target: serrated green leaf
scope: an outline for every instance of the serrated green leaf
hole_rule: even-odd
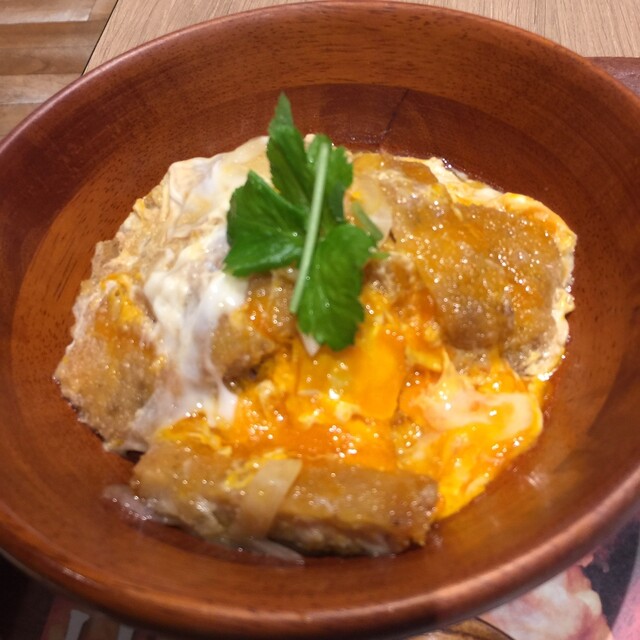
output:
[[[250,172],[244,186],[236,190],[232,196],[227,221],[227,237],[230,248],[224,262],[226,270],[237,276],[245,276],[297,263],[302,252],[305,234],[305,221],[304,212],[293,206],[275,191],[254,172]]]
[[[310,165],[315,168],[319,150],[323,144],[331,145],[331,152],[326,177],[322,219],[322,229],[327,232],[334,224],[344,222],[343,200],[345,192],[351,184],[353,179],[353,170],[344,147],[333,147],[331,141],[327,136],[320,134],[315,136],[307,151],[307,155]]]
[[[298,322],[302,332],[311,335],[321,344],[326,344],[334,350],[339,350],[353,344],[358,327],[364,318],[364,311],[359,299],[363,278],[363,267],[370,257],[370,253],[375,244],[371,237],[361,229],[349,224],[342,224],[333,228],[317,245],[298,313]]]
[[[292,310],[297,316],[300,330],[337,351],[353,343],[358,326],[365,317],[359,296],[362,287],[363,267],[369,258],[383,255],[372,250],[381,234],[363,211],[360,217],[361,228],[346,222],[343,210],[344,193],[353,180],[353,171],[346,149],[333,146],[327,136],[317,135],[306,150],[301,133],[294,126],[289,100],[282,94],[269,127],[267,150],[273,188],[253,172],[249,173],[246,184],[235,191],[231,199],[227,233],[230,250],[225,259],[225,269],[238,277],[292,265],[300,268],[291,303]]]
[[[267,146],[267,156],[270,164],[271,174],[271,180],[274,186],[287,201],[296,206],[305,207],[310,206],[314,177],[307,160],[307,156],[302,136],[294,124],[290,104],[286,97],[283,93],[279,99],[275,112],[274,117],[269,126],[269,138]]]

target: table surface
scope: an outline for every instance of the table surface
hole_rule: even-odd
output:
[[[640,57],[640,0],[412,0],[420,4],[428,4],[470,12],[513,24],[551,39],[585,56],[613,56]],[[289,4],[300,0],[118,0],[114,10],[87,66],[89,70],[125,51],[159,36],[195,23],[241,11],[279,4]]]

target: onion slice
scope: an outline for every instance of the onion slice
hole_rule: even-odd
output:
[[[267,460],[259,469],[245,491],[242,497],[236,518],[228,532],[231,538],[238,540],[257,539],[262,539],[266,538],[278,511],[286,495],[296,479],[302,467],[302,461],[298,459]]]

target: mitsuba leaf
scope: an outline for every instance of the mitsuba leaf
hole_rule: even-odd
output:
[[[365,317],[359,297],[362,288],[363,268],[369,258],[384,256],[373,250],[383,235],[361,209],[355,213],[359,226],[352,225],[344,218],[343,197],[353,178],[352,166],[343,147],[333,147],[328,137],[318,134],[306,150],[302,134],[294,126],[289,100],[282,94],[269,127],[268,156],[273,188],[254,172],[250,172],[245,185],[236,190],[231,199],[228,219],[227,238],[230,248],[225,260],[225,270],[240,277],[288,266],[301,267],[290,308],[297,314],[299,330],[335,350],[340,350],[353,343],[358,326]]]
[[[344,147],[333,147],[330,139],[322,134],[317,134],[307,150],[308,160],[312,167],[315,165],[320,147],[324,144],[328,144],[331,148],[325,186],[325,192],[322,217],[322,228],[325,232],[336,223],[341,223],[345,221],[343,207],[343,200],[345,192],[351,184],[353,179],[353,170]]]
[[[226,270],[236,276],[244,276],[298,263],[304,243],[305,225],[305,215],[302,210],[292,205],[274,190],[254,172],[249,172],[246,184],[237,189],[232,196],[227,221],[227,238],[231,248],[224,261]]]
[[[269,139],[267,145],[267,155],[270,165],[272,183],[282,196],[292,204],[301,207],[309,207],[313,190],[314,176],[308,164],[307,155],[302,136],[295,126],[293,121],[290,103],[284,94],[281,94],[275,110],[274,117],[269,126]]]
[[[334,350],[339,350],[353,344],[358,325],[364,320],[364,310],[358,298],[362,287],[363,267],[371,255],[371,251],[375,246],[375,242],[364,230],[349,224],[341,224],[332,228],[316,247],[308,279],[304,289],[298,314],[298,323],[302,332],[311,335],[321,344],[326,344]]]

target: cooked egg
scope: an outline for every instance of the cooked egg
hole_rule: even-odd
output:
[[[98,246],[92,274],[75,305],[74,339],[55,373],[64,394],[112,449],[146,451],[134,471],[133,488],[160,512],[177,519],[207,538],[270,537],[311,552],[382,553],[424,543],[429,522],[452,515],[475,498],[517,456],[534,445],[543,427],[541,404],[545,382],[560,362],[568,333],[566,314],[574,307],[570,290],[575,236],[558,216],[530,197],[502,192],[455,172],[438,159],[423,160],[370,153],[353,154],[354,181],[344,200],[347,215],[357,201],[384,232],[381,248],[388,256],[368,263],[361,299],[366,313],[353,345],[337,353],[299,333],[288,307],[296,270],[284,269],[249,279],[238,279],[221,270],[227,250],[226,216],[232,191],[243,184],[250,168],[269,180],[264,138],[257,138],[229,153],[174,163],[163,180],[146,198],[140,199],[114,239]],[[269,506],[256,507],[262,494]]]

